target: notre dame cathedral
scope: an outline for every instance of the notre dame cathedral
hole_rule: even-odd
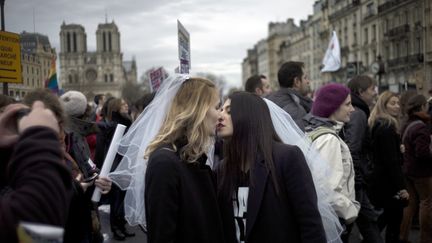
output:
[[[86,33],[82,25],[62,23],[60,34],[60,69],[61,73],[60,78],[61,87],[66,91],[71,90],[77,90],[83,92],[88,98],[92,98],[96,94],[109,94],[117,97],[121,97],[122,88],[126,85],[137,82],[137,70],[135,60],[129,61],[123,61],[123,55],[121,51],[120,38],[120,34],[118,28],[114,22],[99,24],[96,33],[96,52],[90,52],[87,50]]]

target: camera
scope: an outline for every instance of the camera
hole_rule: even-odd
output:
[[[17,128],[18,128],[18,124],[19,122],[23,117],[28,115],[31,111],[31,109],[29,108],[24,108],[19,110],[18,110],[15,115],[16,127]]]

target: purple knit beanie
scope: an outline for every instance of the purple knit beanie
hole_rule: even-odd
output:
[[[330,84],[326,85],[319,89],[314,100],[311,112],[313,116],[314,115],[320,117],[327,118],[335,112],[341,105],[345,100],[350,93],[350,89],[341,84],[335,83]]]

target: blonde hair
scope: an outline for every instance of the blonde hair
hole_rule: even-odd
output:
[[[146,158],[159,147],[163,144],[172,144],[175,152],[177,149],[173,142],[184,136],[187,140],[187,144],[180,150],[180,158],[185,161],[190,162],[195,162],[207,149],[211,142],[211,138],[205,123],[204,119],[214,100],[218,98],[218,93],[215,84],[209,80],[195,77],[187,80],[182,84],[173,101],[160,130],[153,141],[148,146],[145,153]]]
[[[386,125],[389,126],[393,125],[396,129],[398,132],[399,128],[399,123],[398,119],[389,114],[388,110],[387,110],[386,106],[392,97],[396,97],[399,98],[399,96],[395,93],[388,91],[384,91],[379,97],[375,106],[372,110],[368,121],[369,126],[372,128],[375,123],[378,119],[382,119],[384,120]]]

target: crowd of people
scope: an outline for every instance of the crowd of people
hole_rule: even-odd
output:
[[[218,88],[211,80],[185,75],[173,75],[167,78],[156,93],[146,94],[132,105],[120,97],[95,96],[92,103],[80,91],[68,91],[59,97],[44,88],[30,91],[20,102],[6,96],[0,96],[0,151],[2,159],[0,166],[0,238],[6,242],[18,242],[17,229],[22,221],[64,227],[64,242],[103,242],[98,207],[102,204],[110,204],[110,227],[114,240],[123,241],[135,236],[126,225],[141,225],[151,243],[172,242],[349,242],[353,226],[357,227],[364,243],[389,243],[408,242],[413,220],[418,220],[421,243],[432,243],[432,190],[431,99],[412,91],[397,94],[389,91],[378,93],[374,79],[363,75],[352,78],[347,84],[328,83],[313,93],[302,62],[285,62],[278,72],[279,90],[272,91],[269,80],[263,75],[254,75],[247,80],[243,91],[237,91],[222,98]],[[126,129],[108,176],[99,175],[118,124],[125,125]],[[92,202],[91,197],[96,187],[104,194],[100,202]]]

